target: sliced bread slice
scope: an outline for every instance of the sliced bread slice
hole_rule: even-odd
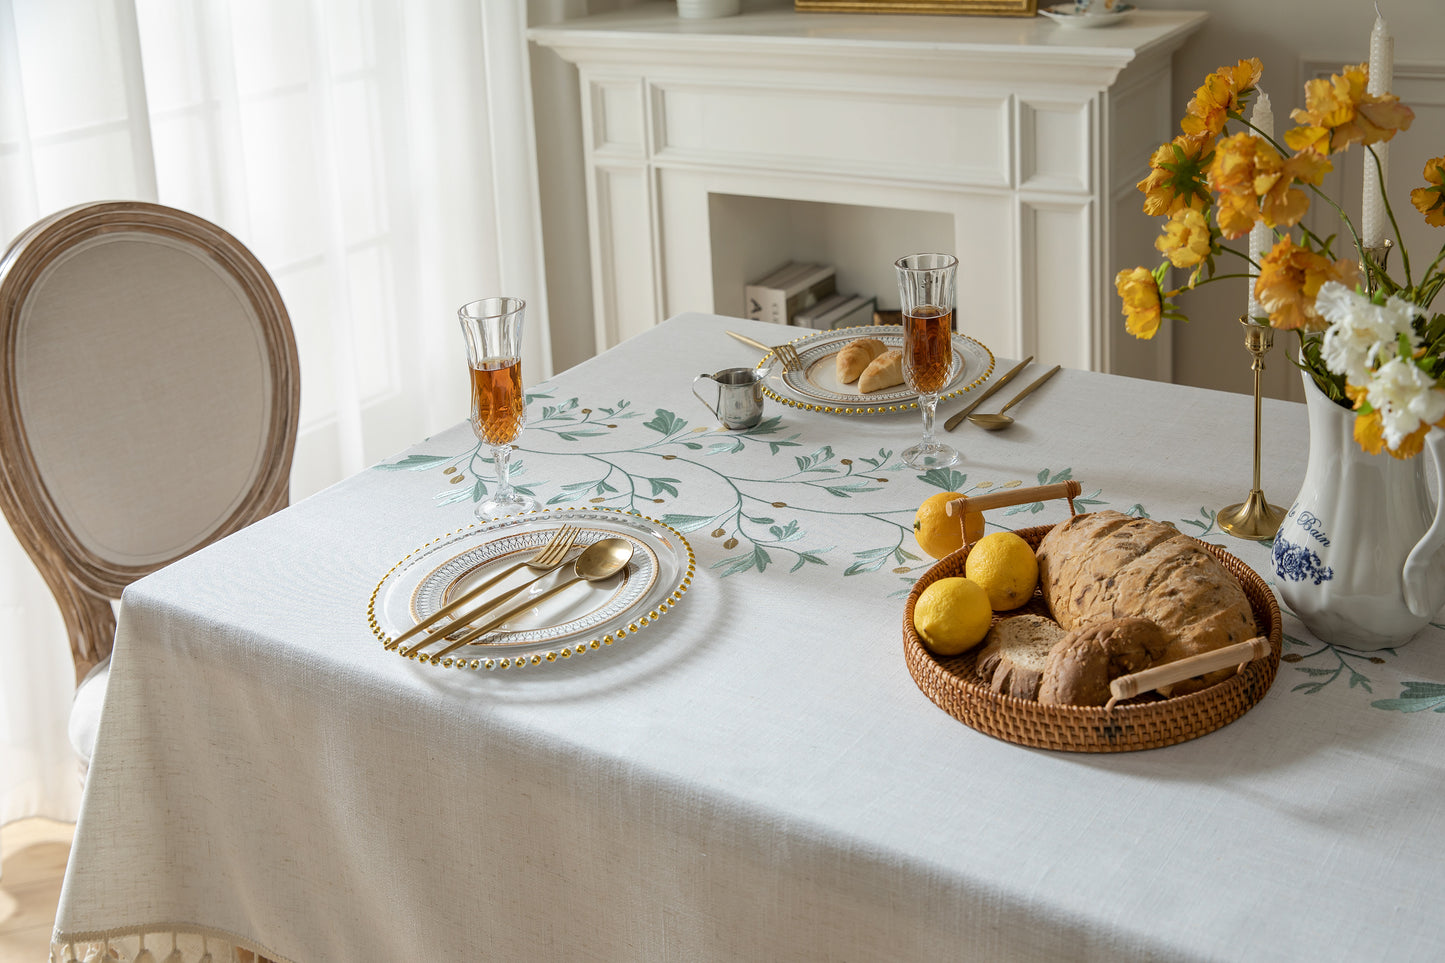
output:
[[[1037,698],[1044,668],[1050,651],[1067,633],[1058,623],[1045,617],[1025,614],[1002,619],[993,625],[984,639],[984,647],[979,654],[976,671],[981,681],[996,692],[1031,701]]]

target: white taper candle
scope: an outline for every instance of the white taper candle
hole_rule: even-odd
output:
[[[1250,116],[1249,121],[1259,133],[1270,138],[1274,137],[1274,121],[1271,102],[1267,94],[1260,90]],[[1249,232],[1249,257],[1256,266],[1272,246],[1272,231],[1264,224],[1258,221]],[[1255,295],[1255,279],[1257,275],[1257,268],[1251,266],[1248,270],[1250,277],[1248,284],[1247,317],[1254,318],[1262,316],[1264,312]]]
[[[1384,243],[1388,221],[1385,211],[1381,186],[1382,179],[1387,184],[1387,165],[1388,145],[1383,142],[1371,145],[1378,159],[1378,173],[1375,158],[1365,151],[1361,236],[1366,249],[1377,249]],[[1376,3],[1377,17],[1371,32],[1367,93],[1378,96],[1389,93],[1393,79],[1393,40]]]

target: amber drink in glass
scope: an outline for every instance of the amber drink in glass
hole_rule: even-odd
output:
[[[961,458],[957,450],[934,439],[934,423],[938,394],[947,383],[953,366],[953,346],[952,335],[957,263],[956,257],[945,254],[915,254],[898,259],[896,265],[904,329],[903,374],[910,387],[919,393],[919,404],[923,418],[923,437],[919,444],[903,451],[901,456],[907,465],[922,470],[955,464]]]
[[[471,385],[471,424],[478,439],[490,448],[497,478],[496,489],[476,506],[477,517],[484,519],[538,509],[539,502],[515,490],[510,481],[510,462],[513,447],[520,437],[525,421],[525,399],[521,371],[521,353],[525,302],[516,298],[489,298],[467,303],[457,313],[466,343]]]

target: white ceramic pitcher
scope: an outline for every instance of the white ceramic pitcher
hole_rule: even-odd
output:
[[[1445,475],[1445,430],[1428,432],[1423,454],[1409,460],[1365,453],[1353,438],[1354,413],[1331,402],[1303,371],[1310,428],[1310,447],[1306,474],[1301,490],[1274,540],[1273,553],[1277,590],[1286,604],[1320,640],[1358,650],[1372,650],[1403,645],[1429,622],[1445,602],[1445,504],[1441,480]],[[1425,463],[1429,458],[1435,467],[1433,509]]]

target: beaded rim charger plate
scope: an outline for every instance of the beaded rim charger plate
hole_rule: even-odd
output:
[[[836,356],[849,342],[862,338],[876,338],[892,349],[902,349],[904,341],[903,329],[896,325],[854,327],[811,334],[792,341],[802,363],[801,370],[787,371],[774,351],[758,362],[764,394],[772,400],[792,407],[837,414],[878,414],[917,409],[919,394],[904,384],[864,394],[855,384],[841,384],[836,375]],[[953,357],[948,379],[938,393],[940,401],[954,397],[980,385],[991,375],[995,362],[992,352],[979,341],[956,332],[952,337]]]
[[[930,700],[960,721],[981,732],[1009,742],[1037,748],[1083,752],[1116,752],[1158,748],[1185,742],[1221,728],[1244,714],[1266,694],[1277,672],[1282,652],[1282,623],[1277,600],[1265,581],[1237,557],[1214,545],[1198,542],[1238,579],[1249,602],[1261,634],[1269,637],[1270,655],[1247,664],[1242,671],[1204,690],[1167,699],[1155,695],[1117,705],[1113,708],[1046,705],[996,693],[977,679],[975,668],[980,646],[955,657],[936,657],[924,647],[913,625],[914,605],[924,589],[938,579],[963,575],[970,545],[942,558],[919,578],[907,599],[903,623],[904,656],[914,681]],[[995,615],[995,620],[1023,613],[1049,615],[1039,592],[1032,602],[1020,609]],[[1038,526],[1017,531],[1034,549],[1053,526]]]
[[[688,590],[695,568],[695,557],[685,537],[667,525],[642,516],[610,509],[548,509],[502,518],[441,536],[409,553],[386,573],[372,594],[368,614],[373,633],[384,645],[473,587],[533,556],[564,523],[580,527],[575,546],[566,563],[538,578],[539,573],[524,565],[486,592],[491,598],[535,578],[531,586],[487,615],[497,615],[543,593],[572,575],[572,560],[589,545],[604,538],[623,537],[634,549],[625,571],[599,582],[579,582],[526,608],[493,631],[440,660],[440,666],[477,669],[517,668],[570,658],[606,646],[635,633],[662,616]],[[469,630],[465,624],[450,630],[445,619],[434,631],[454,640]],[[417,659],[414,640],[394,650],[404,657]],[[442,648],[440,634],[423,651]]]

